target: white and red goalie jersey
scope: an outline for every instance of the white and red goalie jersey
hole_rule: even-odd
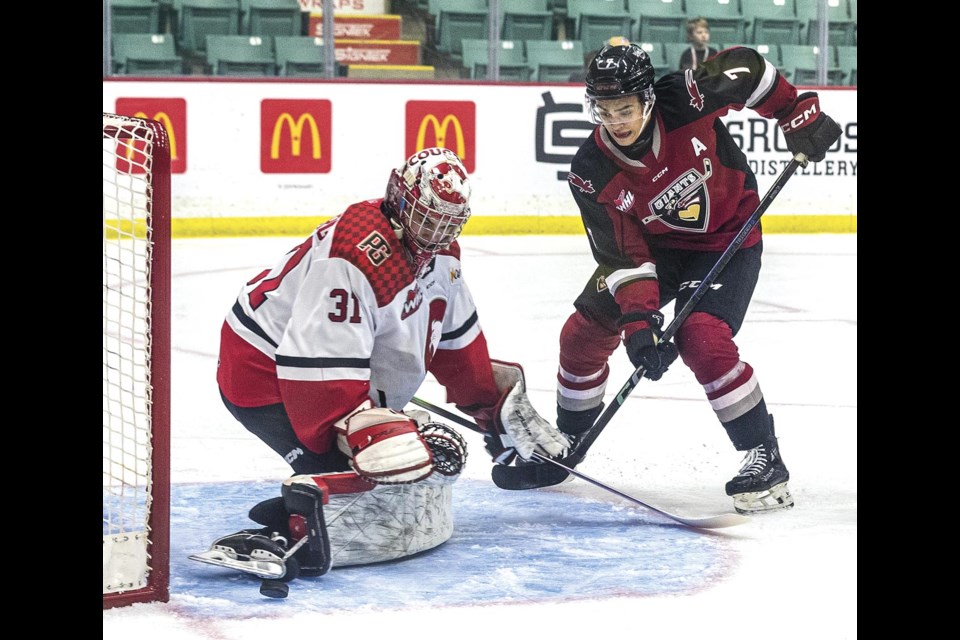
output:
[[[430,371],[447,390],[447,400],[464,409],[494,407],[501,396],[494,381],[488,350],[471,294],[462,276],[458,243],[439,253],[418,279],[378,199],[353,204],[342,214],[324,224],[272,268],[262,272],[244,286],[223,324],[217,379],[224,396],[239,407],[258,407],[282,402],[301,442],[316,453],[326,453],[336,444],[333,424],[369,399],[377,406],[403,410]]]

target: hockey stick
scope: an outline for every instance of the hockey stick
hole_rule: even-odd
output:
[[[807,163],[807,156],[798,153],[783,170],[754,211],[680,311],[676,315],[660,337],[660,341],[670,341],[693,310],[696,305],[712,286],[713,282],[741,246],[767,209],[796,170]],[[498,487],[510,490],[520,490],[550,486],[563,482],[570,474],[556,465],[524,464],[515,466],[497,465],[491,469],[492,479]],[[642,366],[637,368],[594,424],[581,437],[567,456],[561,460],[564,466],[572,468],[582,461],[590,447],[639,383],[645,370]]]
[[[749,518],[737,513],[726,513],[713,516],[697,517],[685,517],[673,514],[653,506],[573,469],[552,458],[546,457],[534,452],[532,457],[542,463],[554,465],[566,474],[571,474],[620,497],[664,516],[676,522],[693,528],[712,529],[731,527],[747,522]],[[418,398],[414,397],[411,402],[425,409],[457,423],[474,431],[480,430],[476,424],[460,416]]]

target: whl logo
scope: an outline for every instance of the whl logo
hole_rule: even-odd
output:
[[[417,311],[421,305],[423,300],[423,294],[419,287],[419,284],[416,284],[413,290],[409,291],[402,308],[401,319],[405,319]]]
[[[631,191],[622,190],[615,202],[615,208],[622,212],[626,212],[633,206],[635,199],[634,195]]]

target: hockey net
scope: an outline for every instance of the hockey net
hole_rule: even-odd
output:
[[[170,162],[168,134],[160,122],[103,113],[103,603],[104,609],[139,602],[168,601],[169,588],[170,277]]]

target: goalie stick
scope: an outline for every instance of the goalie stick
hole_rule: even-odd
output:
[[[559,465],[549,465],[540,463],[519,464],[514,466],[496,465],[491,470],[492,481],[500,488],[510,490],[523,490],[556,485],[568,479],[571,469],[583,461],[590,447],[639,383],[645,371],[643,366],[637,368],[594,424],[578,440],[566,457],[562,458]],[[762,199],[758,206],[680,311],[676,315],[660,337],[660,341],[670,341],[697,304],[710,288],[718,274],[722,271],[790,178],[800,166],[806,166],[808,157],[798,152],[786,166]]]
[[[712,529],[731,527],[747,522],[749,518],[737,513],[725,513],[712,516],[696,517],[685,517],[670,513],[631,496],[567,466],[558,461],[534,452],[533,457],[545,465],[550,465],[561,470],[565,477],[571,474],[633,503],[660,514],[676,522],[693,528]],[[446,418],[474,431],[479,430],[476,424],[460,416],[418,398],[414,397],[412,403]],[[503,466],[494,464],[494,468]]]

